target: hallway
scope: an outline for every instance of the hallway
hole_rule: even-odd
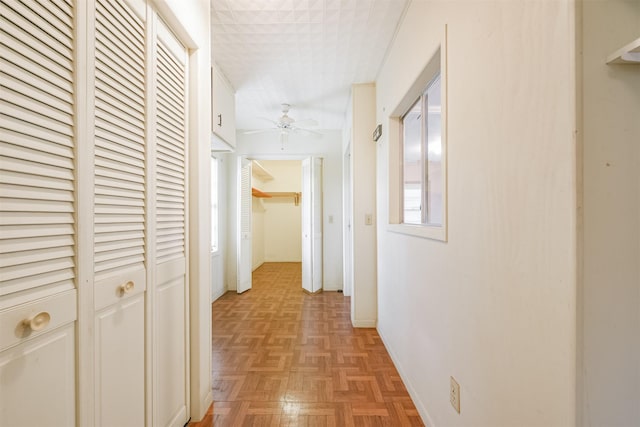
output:
[[[337,292],[327,292],[314,295],[304,294],[301,289],[301,265],[297,263],[266,263],[253,272],[253,289],[240,295],[229,292],[214,302],[212,307],[214,414],[214,426],[354,426],[369,425],[400,426],[421,426],[422,422],[378,334],[375,329],[353,329],[349,317],[350,299]]]

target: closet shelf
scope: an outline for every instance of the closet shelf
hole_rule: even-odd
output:
[[[300,202],[301,198],[301,192],[264,192],[255,188],[252,188],[252,196],[259,198],[292,198],[296,206],[298,206]]]
[[[607,58],[607,64],[640,64],[640,38],[637,39],[628,44],[621,48],[616,51]]]
[[[273,180],[274,178],[271,173],[262,166],[258,161],[254,160],[252,162],[252,175],[256,178],[264,182]]]
[[[254,187],[252,187],[252,196],[259,198],[271,198],[272,196],[267,193],[263,192],[262,191],[257,189]]]

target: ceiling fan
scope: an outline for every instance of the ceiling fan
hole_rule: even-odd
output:
[[[297,121],[292,117],[288,115],[291,107],[290,104],[284,103],[281,104],[282,110],[282,116],[276,120],[272,120],[264,118],[261,118],[273,124],[273,126],[269,128],[245,131],[244,134],[254,134],[268,132],[279,131],[284,136],[291,132],[307,133],[319,136],[323,134],[311,129],[306,128],[305,126],[317,126],[318,122],[313,119],[308,119]]]

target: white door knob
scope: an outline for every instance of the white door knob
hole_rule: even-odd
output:
[[[33,331],[39,331],[47,327],[50,322],[51,317],[48,312],[41,312],[23,321],[24,326],[29,328]]]
[[[121,295],[124,295],[131,292],[134,288],[134,283],[133,281],[129,281],[124,284],[120,286],[120,289]]]

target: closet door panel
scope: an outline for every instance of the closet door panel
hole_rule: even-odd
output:
[[[74,342],[75,338],[73,322],[65,326],[52,331],[0,352],[0,385],[1,389],[0,410],[0,425],[16,427],[21,426],[75,426],[75,391]]]
[[[188,359],[186,257],[186,167],[185,160],[186,122],[186,50],[162,21],[158,21],[155,73],[156,103],[155,142],[156,146],[155,167],[155,225],[156,229],[155,252],[156,283],[155,292],[154,337],[157,366],[155,370],[157,378],[156,389],[157,397],[156,426],[182,426],[187,420],[187,397]]]
[[[23,1],[0,0],[0,426],[71,426],[76,424],[75,325],[76,313],[76,201],[75,53],[74,2],[58,0]]]
[[[97,389],[100,394],[96,400],[102,403],[98,406],[96,415],[97,425],[104,426],[136,427],[144,425],[145,418],[144,369],[139,368],[144,365],[144,352],[139,349],[137,343],[144,342],[144,330],[139,327],[133,327],[144,323],[144,298],[142,294],[131,296],[123,296],[123,301],[112,305],[98,313],[96,319],[96,354],[98,370],[96,374]]]
[[[142,426],[145,422],[145,304],[147,245],[146,217],[147,213],[146,109],[145,26],[145,5],[143,1],[125,0],[95,0],[95,77],[94,224],[94,306],[97,311],[95,317],[95,393],[96,397],[95,426]]]

